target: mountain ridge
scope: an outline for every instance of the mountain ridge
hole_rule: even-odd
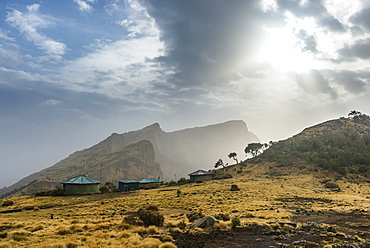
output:
[[[241,155],[245,146],[251,142],[258,141],[257,137],[249,131],[245,122],[240,120],[199,127],[190,128],[171,132],[167,132],[163,131],[158,123],[154,123],[139,130],[127,132],[122,134],[113,133],[105,139],[89,148],[74,152],[59,162],[43,170],[34,173],[22,179],[9,187],[0,190],[0,195],[4,194],[21,187],[37,179],[46,180],[62,181],[77,175],[78,174],[84,174],[92,176],[105,182],[117,182],[117,180],[132,179],[139,179],[143,177],[150,177],[159,178],[166,180],[175,180],[185,176],[194,170],[201,168],[206,169],[211,168],[221,155],[226,157],[228,153],[236,151]],[[120,165],[108,166],[112,162],[108,155],[112,157],[119,157],[130,146],[134,146],[137,151],[137,159],[133,156],[128,160],[121,156],[119,161]],[[136,163],[148,168],[141,170],[131,166],[131,171],[123,170],[123,168]],[[102,170],[105,174],[103,180],[100,178]],[[140,144],[147,148],[142,150]],[[151,171],[151,167],[156,168]],[[61,176],[53,176],[53,174],[59,175]]]

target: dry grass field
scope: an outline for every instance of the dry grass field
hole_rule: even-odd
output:
[[[334,181],[340,188],[328,188],[329,176],[324,173],[315,174],[296,171],[288,175],[276,172],[272,176],[268,166],[256,164],[245,168],[234,168],[238,173],[231,179],[216,180],[172,186],[162,186],[158,188],[127,193],[111,193],[79,196],[41,197],[30,196],[8,199],[15,203],[10,206],[1,206],[4,200],[0,202],[0,247],[108,247],[142,247],[146,248],[197,247],[370,247],[369,219],[370,203],[370,194],[369,183],[360,178],[342,179]],[[135,214],[139,209],[154,205],[158,207],[160,212],[164,214],[164,225],[147,227],[127,221],[127,216]],[[200,212],[206,215],[213,215],[220,219],[213,227],[201,228],[190,228],[191,223],[186,215],[194,212]],[[229,191],[232,184],[239,186],[240,191]]]

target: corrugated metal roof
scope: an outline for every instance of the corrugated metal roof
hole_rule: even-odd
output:
[[[121,180],[118,182],[127,183],[139,183],[143,184],[148,183],[159,183],[163,182],[155,179],[141,178],[143,179],[137,180],[139,181],[135,180]]]
[[[213,173],[206,171],[202,170],[198,170],[192,173],[188,174],[190,176],[205,175],[213,175]]]
[[[121,180],[118,182],[125,183],[139,183],[139,181],[135,180]]]
[[[82,175],[75,177],[67,180],[61,183],[64,184],[98,184],[101,182],[89,177]]]

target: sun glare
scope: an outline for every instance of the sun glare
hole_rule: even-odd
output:
[[[261,62],[266,62],[271,64],[275,68],[282,71],[286,72],[291,71],[300,73],[308,71],[312,69],[313,65],[313,57],[311,53],[303,51],[299,41],[293,33],[287,28],[280,29],[267,29],[269,37],[266,41],[262,46],[260,55],[259,56]]]

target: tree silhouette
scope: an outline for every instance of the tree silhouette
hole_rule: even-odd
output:
[[[237,162],[235,163],[238,164],[237,153],[233,152],[232,151],[229,155],[228,153],[228,157],[233,159]]]
[[[224,168],[225,168],[225,166],[222,159],[219,159],[215,164],[214,166],[216,169],[221,166]]]
[[[268,146],[267,144],[255,143],[251,143],[245,148],[244,152],[245,150],[246,155],[252,155],[250,156],[255,157],[262,153]]]

